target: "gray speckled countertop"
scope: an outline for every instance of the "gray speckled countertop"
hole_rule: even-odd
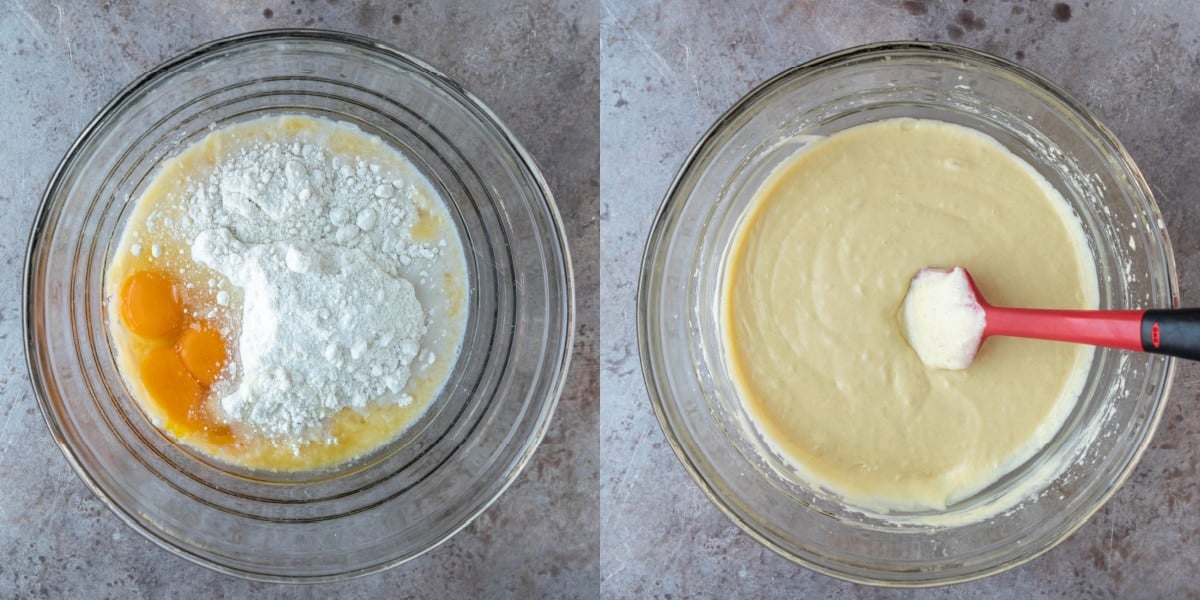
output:
[[[598,6],[586,2],[550,0],[512,6],[466,0],[359,3],[303,0],[71,1],[9,0],[0,3],[0,147],[1,275],[9,284],[0,288],[0,521],[0,598],[325,597],[471,598],[476,597],[596,597],[599,584],[598,547],[598,279]],[[494,110],[538,160],[556,196],[565,221],[575,263],[579,328],[571,377],[548,436],[518,480],[481,517],[442,546],[395,569],[338,584],[301,587],[255,583],[212,572],[166,552],[127,528],[83,486],[51,439],[33,396],[24,364],[19,286],[27,236],[41,195],[54,167],[83,127],[110,98],[144,71],[183,51],[221,36],[271,27],[318,27],[357,33],[381,39],[422,58],[463,83]]]
[[[889,39],[944,40],[978,48],[1021,62],[1060,84],[1096,113],[1126,145],[1152,185],[1175,246],[1184,304],[1200,305],[1200,144],[1200,4],[1186,1],[1070,0],[1066,3],[1013,1],[818,1],[729,3],[670,0],[663,2],[602,2],[601,33],[601,312],[601,580],[609,597],[818,598],[891,597],[907,593],[851,585],[801,569],[757,544],[728,521],[701,493],[668,447],[648,403],[638,362],[634,324],[636,281],[644,240],[662,197],[688,152],[711,123],[740,96],[783,68],[850,46]],[[1200,364],[1182,364],[1168,406],[1152,444],[1134,474],[1107,505],[1065,543],[1024,566],[985,580],[923,592],[922,597],[1094,597],[1149,598],[1194,596],[1200,593],[1200,423],[1193,414],[1200,388]]]

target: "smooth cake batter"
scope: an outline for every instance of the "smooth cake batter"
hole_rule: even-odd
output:
[[[941,509],[984,488],[1035,454],[1057,431],[1079,395],[1092,358],[1092,348],[1051,342],[998,338],[987,341],[967,371],[927,368],[903,337],[900,308],[913,276],[920,268],[962,266],[970,270],[983,296],[998,305],[1081,309],[1097,307],[1097,277],[1081,226],[1064,199],[1031,167],[988,136],[964,127],[930,120],[894,119],[854,127],[809,145],[774,170],[750,203],[726,257],[721,307],[724,348],[733,381],[754,424],[774,448],[810,482],[863,507],[879,510]]]

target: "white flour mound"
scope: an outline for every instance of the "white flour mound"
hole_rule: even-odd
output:
[[[193,245],[193,258],[224,274],[233,284],[243,289],[242,327],[238,342],[242,378],[236,389],[220,398],[220,406],[229,417],[251,426],[271,437],[305,438],[324,422],[345,407],[361,409],[374,401],[412,402],[411,398],[401,393],[409,377],[409,366],[420,350],[420,341],[425,331],[424,314],[410,281],[388,275],[358,249],[278,242],[244,247],[226,228],[202,232]]]
[[[218,393],[219,405],[227,418],[295,448],[307,441],[333,442],[326,430],[329,418],[346,408],[362,409],[371,403],[406,405],[414,400],[404,392],[418,354],[431,363],[434,354],[421,346],[429,321],[411,282],[399,273],[405,269],[419,278],[421,285],[430,285],[428,270],[446,245],[444,238],[422,243],[412,239],[407,226],[418,212],[415,187],[403,180],[386,178],[379,165],[329,154],[316,144],[259,142],[242,149],[217,165],[210,178],[190,184],[186,193],[187,215],[179,225],[191,239],[191,259],[218,272],[243,295],[241,314],[229,315],[241,328],[237,338],[237,372],[240,378]],[[220,308],[229,305],[232,290],[211,281]]]

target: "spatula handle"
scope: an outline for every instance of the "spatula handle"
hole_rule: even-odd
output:
[[[1200,308],[1102,311],[1025,309],[988,306],[986,310],[987,318],[984,337],[996,335],[1062,341],[1154,353],[1200,361]]]
[[[1029,309],[986,306],[986,316],[985,337],[996,335],[1062,341],[1138,351],[1143,351],[1142,324],[1145,311],[1137,310],[1119,310],[1105,311]]]
[[[1141,324],[1140,334],[1143,351],[1195,360],[1200,360],[1200,309],[1154,309],[1145,311]]]

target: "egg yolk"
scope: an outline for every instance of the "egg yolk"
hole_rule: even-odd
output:
[[[140,366],[141,380],[148,393],[156,402],[166,415],[168,428],[178,436],[188,432],[200,424],[193,419],[194,407],[198,407],[204,399],[205,391],[190,373],[174,349],[169,346],[160,346],[149,351],[142,358]]]
[[[212,444],[232,444],[234,437],[229,426],[214,421],[204,405],[211,386],[218,379],[227,361],[225,342],[218,330],[208,322],[187,322],[178,284],[171,276],[157,271],[138,271],[124,279],[120,292],[120,313],[127,328],[140,337],[170,342],[162,345],[155,345],[140,356],[139,369],[140,379],[147,393],[164,414],[166,429],[179,438],[196,434],[204,434]]]
[[[221,334],[208,323],[194,325],[184,330],[178,339],[176,349],[183,364],[193,377],[203,386],[211,386],[218,378],[227,360],[225,344]]]
[[[121,315],[128,329],[133,333],[142,337],[159,338],[167,336],[175,332],[183,322],[183,307],[174,280],[162,273],[151,271],[138,271],[126,278],[122,285],[120,293],[121,307]]]

